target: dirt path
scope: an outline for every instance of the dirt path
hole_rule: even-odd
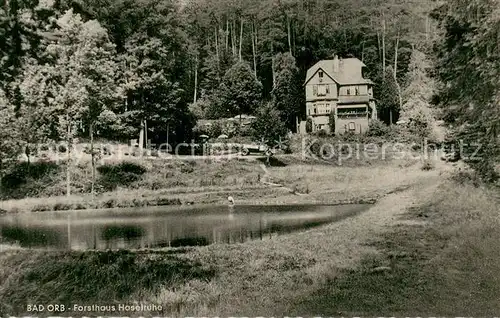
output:
[[[366,244],[402,221],[401,215],[408,209],[432,194],[443,178],[443,166],[434,170],[425,172],[412,171],[416,176],[404,180],[405,187],[384,197],[368,211],[332,224],[302,232],[275,237],[271,240],[250,242],[228,246],[214,245],[198,249],[187,255],[190,259],[215,266],[220,274],[216,279],[206,283],[200,283],[194,289],[192,285],[175,290],[165,290],[154,297],[155,302],[163,303],[175,300],[182,303],[184,309],[180,315],[211,316],[279,316],[308,314],[313,315],[322,313],[302,312],[297,306],[306,300],[314,303],[314,293],[322,288],[344,268],[355,268],[365,256],[378,253],[375,248]]]
[[[357,216],[331,225],[330,229],[335,232],[339,238],[336,243],[336,257],[323,260],[329,267],[353,269],[358,265],[363,258],[371,254],[375,255],[379,253],[375,248],[367,245],[370,241],[377,240],[381,235],[395,226],[402,224],[419,226],[420,224],[406,220],[401,216],[410,208],[417,206],[431,197],[443,180],[443,175],[449,171],[451,167],[445,165],[437,164],[437,169],[429,173],[428,177],[415,183],[408,189],[401,192],[391,194],[383,198],[368,211]],[[303,315],[307,316],[321,315],[321,312],[316,312],[317,304],[321,301],[316,293],[312,292],[307,296],[300,297],[287,308],[283,314],[292,316]],[[326,299],[325,295],[320,295],[321,299]]]

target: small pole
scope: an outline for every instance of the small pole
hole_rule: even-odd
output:
[[[68,215],[67,220],[67,226],[68,242],[68,249],[71,250],[71,232],[70,215]]]
[[[167,151],[168,153],[169,145],[169,123],[167,123]]]

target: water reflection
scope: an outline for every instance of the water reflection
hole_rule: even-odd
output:
[[[33,214],[8,215],[0,218],[0,241],[20,244],[24,247],[45,247],[61,249],[133,249],[167,247],[198,246],[221,243],[233,244],[258,239],[262,240],[272,238],[280,234],[311,228],[339,220],[359,213],[368,207],[364,205],[351,205],[347,206],[235,206],[183,207],[89,211],[61,212],[48,212]]]
[[[47,228],[39,228],[33,227],[27,228],[20,226],[2,226],[0,230],[0,234],[3,241],[7,243],[19,244],[22,247],[42,247],[52,245],[56,245],[60,242],[61,238],[58,232]]]
[[[193,246],[205,246],[210,244],[209,240],[207,238],[203,237],[187,237],[185,238],[175,239],[170,242],[170,247],[174,247]]]
[[[122,238],[126,240],[133,240],[141,237],[145,235],[145,230],[138,226],[130,225],[117,226],[115,225],[110,225],[104,227],[102,231],[101,236],[104,240],[108,241]]]

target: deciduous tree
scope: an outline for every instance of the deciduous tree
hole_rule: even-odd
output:
[[[258,81],[249,65],[245,62],[238,62],[225,73],[223,80],[217,91],[217,99],[213,103],[211,112],[220,116],[220,117],[247,114],[254,114],[258,105],[262,98],[262,84]]]
[[[69,10],[57,20],[57,40],[47,46],[45,58],[47,62],[42,64],[35,61],[30,64],[26,65],[21,90],[24,101],[25,113],[37,109],[40,116],[36,118],[31,117],[31,125],[35,124],[47,128],[46,133],[67,142],[67,195],[71,195],[71,177],[70,173],[72,161],[71,154],[74,139],[77,133],[77,124],[83,120],[87,119],[93,134],[93,127],[114,89],[114,46],[110,43],[105,30],[95,21],[84,22],[78,14],[74,14],[72,10]]]
[[[264,140],[268,146],[274,147],[283,140],[286,136],[287,132],[287,128],[281,120],[281,115],[274,104],[270,102],[261,106],[258,110],[257,116],[257,120],[252,124],[252,134],[255,140],[260,141]]]
[[[498,174],[493,170],[500,157],[500,78],[500,7],[496,0],[473,0],[469,1],[449,0],[433,14],[441,23],[445,30],[445,37],[440,46],[438,65],[438,73],[443,85],[439,93],[439,103],[446,115],[446,120],[456,128],[454,136],[468,144],[477,143],[481,145],[481,151],[472,158],[465,158],[475,168],[486,181],[493,181],[498,178]]]
[[[273,103],[281,113],[281,119],[290,130],[295,131],[297,118],[301,116],[301,112],[305,103],[304,97],[305,95],[303,88],[299,70],[296,64],[295,59],[289,52],[284,54],[279,54],[275,57],[276,79],[276,83],[272,92]]]

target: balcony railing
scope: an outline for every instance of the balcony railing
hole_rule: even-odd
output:
[[[368,103],[372,97],[372,96],[367,94],[365,95],[340,95],[339,98],[339,103],[343,104],[348,103]]]
[[[339,119],[354,118],[366,118],[370,115],[369,114],[368,112],[351,112],[349,113],[338,113],[337,116]]]

